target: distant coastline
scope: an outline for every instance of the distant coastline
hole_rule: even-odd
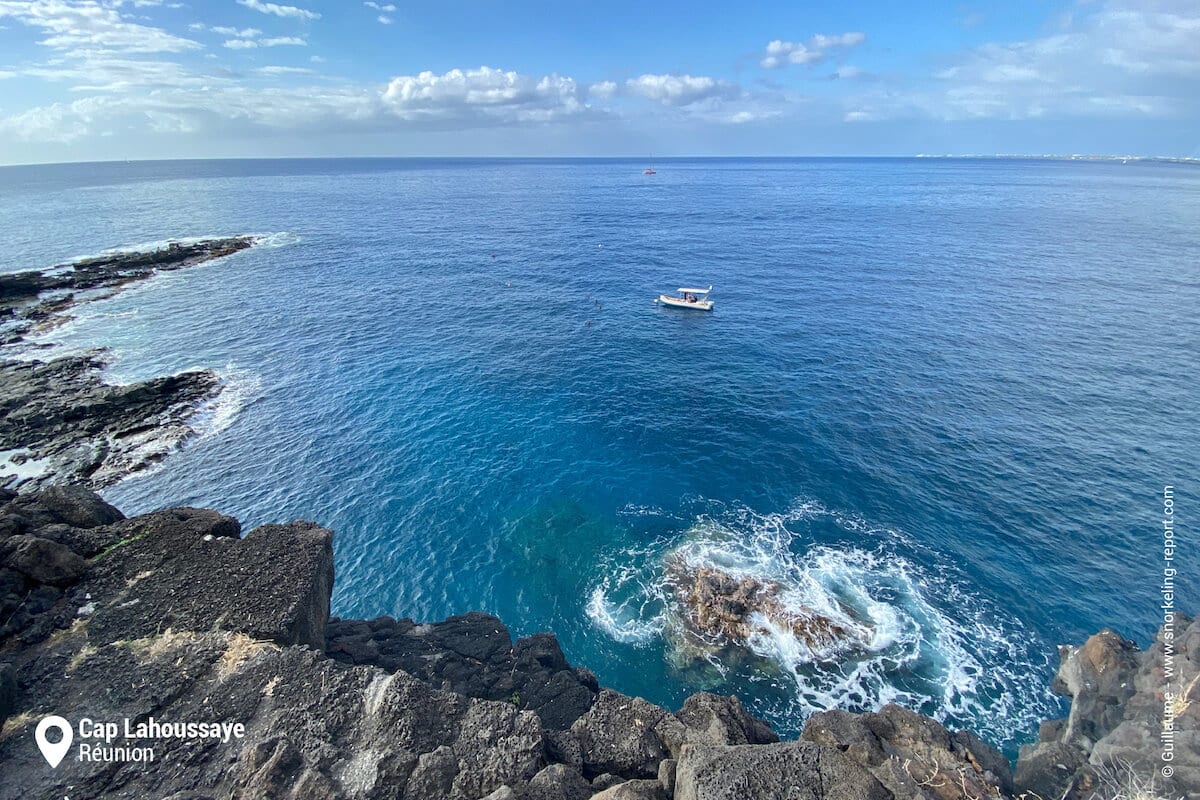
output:
[[[1126,162],[1150,162],[1200,164],[1200,157],[1174,156],[1105,155],[1095,154],[946,154],[922,154],[914,155],[914,158],[933,159],[996,160],[1034,160],[1057,161]]]

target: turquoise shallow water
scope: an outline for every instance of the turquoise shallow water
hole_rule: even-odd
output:
[[[475,608],[499,613],[517,633],[554,630],[571,660],[594,669],[605,684],[670,705],[699,688],[738,692],[786,734],[816,707],[870,708],[892,699],[979,731],[1010,750],[1058,708],[1047,692],[1057,645],[1110,625],[1145,642],[1157,623],[1161,486],[1174,483],[1179,509],[1200,508],[1200,406],[1192,396],[1200,351],[1200,169],[1177,165],[1045,161],[823,160],[672,160],[650,178],[625,161],[271,161],[81,165],[0,169],[0,270],[41,267],[99,250],[178,237],[269,233],[265,246],[196,269],[165,275],[82,309],[78,320],[48,337],[64,349],[111,346],[115,381],[195,367],[216,367],[229,384],[220,402],[203,412],[204,435],[153,473],[126,480],[105,493],[129,514],[178,503],[217,507],[251,524],[306,517],[336,529],[336,614],[433,619]],[[867,647],[850,653],[811,652],[783,633],[759,636],[751,647],[704,658],[682,643],[667,581],[679,562],[780,582],[790,605],[849,610],[871,630]],[[714,314],[671,311],[651,303],[660,290],[714,283]],[[1181,580],[1183,608],[1200,608],[1200,583]]]

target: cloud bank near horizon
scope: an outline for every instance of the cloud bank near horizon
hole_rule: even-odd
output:
[[[0,34],[25,45],[0,59],[0,149],[84,158],[102,144],[148,142],[189,156],[201,145],[225,142],[252,149],[255,140],[322,142],[318,155],[361,138],[376,147],[390,136],[436,144],[448,133],[505,142],[618,140],[623,130],[670,130],[735,147],[738,141],[759,142],[769,131],[785,146],[787,131],[821,127],[844,130],[979,122],[1100,124],[1108,122],[1193,126],[1200,117],[1200,8],[1184,2],[1113,2],[1064,16],[1036,38],[976,44],[905,69],[859,67],[862,57],[886,63],[886,53],[871,52],[876,36],[869,30],[826,31],[768,38],[757,53],[704,54],[712,69],[577,73],[568,62],[554,71],[522,71],[499,63],[404,71],[339,56],[337,70],[315,45],[333,17],[308,7],[250,0],[200,11],[164,0],[0,0]],[[396,5],[370,2],[353,12],[339,8],[339,21],[391,32],[402,25]],[[251,26],[227,13],[238,8],[258,21]]]

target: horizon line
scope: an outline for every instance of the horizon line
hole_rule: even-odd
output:
[[[936,153],[917,153],[913,154],[763,155],[732,154],[728,155],[679,155],[648,158],[640,155],[567,155],[545,156],[523,155],[355,155],[333,156],[246,156],[85,159],[86,160],[0,163],[0,169],[28,167],[77,166],[89,165],[221,162],[350,161],[544,161],[652,161],[657,162],[713,160],[834,160],[845,159],[868,160],[1044,160],[1067,161],[1144,161],[1169,163],[1200,164],[1200,156],[1151,155],[1090,153],[1051,154],[1047,153]]]

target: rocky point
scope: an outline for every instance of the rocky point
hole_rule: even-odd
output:
[[[46,270],[0,275],[0,348],[12,352],[22,347],[21,359],[0,360],[0,486],[33,488],[68,482],[98,489],[159,462],[197,433],[191,421],[197,409],[220,392],[220,380],[211,370],[191,371],[126,385],[107,384],[101,375],[106,364],[104,351],[47,360],[32,358],[25,336],[66,322],[72,308],[113,294],[127,284],[146,279],[161,271],[177,270],[228,256],[252,246],[256,239],[244,236],[175,244],[153,251],[117,253],[84,260]]]

